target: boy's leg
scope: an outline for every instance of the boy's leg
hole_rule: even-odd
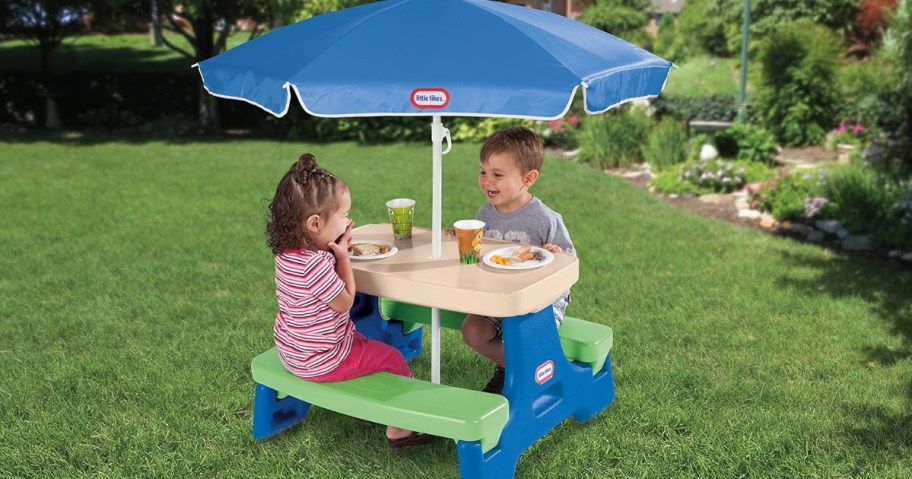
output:
[[[483,317],[469,313],[463,323],[462,330],[464,341],[477,352],[495,363],[495,368],[492,377],[482,391],[501,395],[503,389],[505,377],[503,344],[499,324],[500,319]]]
[[[504,363],[504,352],[502,339],[497,328],[485,318],[481,316],[473,314],[468,314],[462,325],[461,331],[465,342],[478,353],[494,362],[498,367],[503,367]]]

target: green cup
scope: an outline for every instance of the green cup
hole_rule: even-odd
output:
[[[415,200],[404,198],[397,198],[386,202],[389,216],[389,220],[392,226],[395,240],[401,240],[410,239],[412,235],[412,231],[414,211]]]

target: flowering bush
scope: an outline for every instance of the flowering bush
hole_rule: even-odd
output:
[[[537,122],[534,129],[546,146],[553,146],[565,148],[575,148],[578,144],[575,135],[576,130],[579,125],[579,119],[576,115],[572,115],[553,120]]]
[[[751,208],[770,213],[779,220],[803,221],[829,217],[832,213],[832,203],[825,193],[825,189],[829,172],[824,169],[812,172],[785,174],[777,176],[774,180],[745,186]]]
[[[683,166],[679,169],[678,180],[682,182],[689,182],[700,188],[710,189],[717,192],[730,192],[742,187],[745,182],[745,169],[741,167],[736,167],[732,162],[715,160],[701,160],[694,164]]]
[[[858,145],[862,144],[865,138],[866,128],[861,122],[854,118],[841,121],[839,126],[831,131],[827,134],[825,146],[828,150],[832,151],[836,146],[841,144]]]

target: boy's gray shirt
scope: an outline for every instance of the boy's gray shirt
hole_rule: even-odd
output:
[[[482,204],[477,213],[475,218],[486,223],[484,236],[495,239],[536,246],[541,246],[548,243],[557,245],[565,252],[576,255],[575,250],[561,216],[541,202],[537,197],[533,197],[529,202],[516,211],[508,213],[500,213],[489,201]]]

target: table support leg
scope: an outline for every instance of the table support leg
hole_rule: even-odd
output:
[[[356,292],[356,298],[350,314],[357,330],[367,338],[387,343],[399,350],[408,361],[419,355],[422,349],[422,332],[420,328],[408,333],[403,333],[403,322],[396,320],[386,320],[380,316],[378,301],[377,297]]]
[[[510,417],[502,433],[500,443],[486,454],[481,454],[480,447],[459,443],[458,452],[461,477],[513,477],[519,456],[530,446],[560,423],[571,416],[580,421],[590,419],[614,400],[614,389],[609,357],[604,370],[593,376],[590,366],[568,361],[561,348],[553,316],[552,307],[548,306],[540,312],[504,319],[503,326],[506,366],[504,394],[509,399]]]

